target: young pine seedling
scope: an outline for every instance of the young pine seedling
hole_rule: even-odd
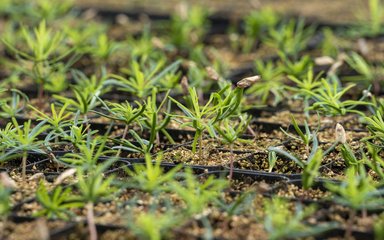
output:
[[[185,203],[186,208],[185,211],[188,216],[201,213],[206,207],[210,203],[216,200],[220,197],[222,192],[227,186],[228,182],[222,179],[216,179],[212,176],[211,176],[203,182],[201,182],[196,178],[192,172],[192,170],[187,168],[185,171],[185,182],[181,183],[174,181],[170,183],[170,191],[176,193]]]
[[[268,150],[270,152],[275,152],[277,154],[295,162],[297,165],[303,169],[302,177],[303,189],[309,189],[313,185],[315,178],[319,176],[319,170],[323,157],[323,153],[322,149],[318,148],[318,143],[317,136],[314,134],[312,142],[312,149],[310,154],[306,160],[301,159],[291,154],[284,150],[279,147],[269,147]]]
[[[384,193],[383,189],[379,190],[376,186],[376,184],[369,175],[367,175],[364,168],[360,167],[357,172],[355,168],[348,168],[345,174],[346,178],[339,184],[334,183],[330,182],[326,184],[328,190],[334,193],[333,200],[340,204],[350,207],[349,214],[349,218],[346,229],[346,239],[351,239],[352,229],[356,215],[357,210],[362,210],[363,218],[367,217],[367,210],[372,209],[381,208],[384,203],[383,193]]]
[[[245,131],[251,119],[245,115],[241,115],[238,120],[239,121],[237,124],[232,121],[228,118],[226,118],[216,124],[215,125],[215,129],[223,142],[228,143],[230,147],[230,155],[231,153],[230,162],[230,170],[229,177],[230,181],[232,179],[233,171],[234,165],[233,167],[234,161],[233,146],[235,142]]]
[[[182,126],[188,126],[195,129],[194,139],[192,145],[192,153],[196,152],[197,143],[199,142],[199,157],[202,158],[202,149],[203,131],[208,130],[212,136],[214,133],[214,124],[227,118],[233,115],[239,111],[239,107],[241,103],[244,92],[244,89],[252,85],[260,79],[259,75],[243,79],[237,83],[237,87],[233,90],[229,84],[219,91],[211,94],[209,99],[204,106],[200,106],[199,99],[196,88],[188,88],[191,107],[190,109],[171,97],[168,97],[183,111],[184,115],[173,115],[171,116],[180,117],[190,121],[182,123]]]
[[[8,160],[19,156],[22,155],[22,177],[25,181],[26,171],[26,166],[28,155],[28,151],[31,151],[44,154],[45,152],[41,149],[44,143],[42,140],[38,140],[39,135],[46,131],[49,127],[45,121],[40,122],[39,124],[32,128],[31,125],[31,120],[27,121],[21,127],[14,117],[12,118],[12,122],[14,126],[14,129],[7,131],[0,131],[1,137],[3,139],[3,143],[9,151],[0,157],[0,161]]]
[[[373,104],[364,100],[367,96],[364,96],[358,100],[342,100],[343,96],[352,88],[356,85],[354,84],[348,85],[341,90],[340,86],[338,84],[335,80],[331,83],[325,79],[321,79],[321,85],[317,88],[312,91],[307,90],[303,88],[303,92],[311,96],[314,102],[309,108],[309,110],[315,110],[327,115],[335,116],[340,115],[345,115],[348,113],[355,113],[361,115],[365,115],[360,111],[354,108],[358,106],[369,106]]]
[[[304,143],[305,145],[306,150],[306,154],[309,155],[310,148],[309,146],[313,139],[317,134],[318,131],[320,127],[320,122],[317,129],[317,130],[313,132],[311,131],[309,126],[306,120],[304,122],[305,133],[303,132],[295,118],[291,113],[291,122],[294,128],[294,129],[298,136],[295,136],[291,134],[284,130],[285,129],[280,128],[283,133],[289,137],[300,142]]]
[[[97,240],[97,232],[95,223],[94,210],[94,204],[104,199],[106,200],[111,199],[117,194],[118,188],[114,184],[115,175],[110,175],[104,179],[104,173],[116,160],[115,158],[111,158],[106,161],[102,163],[97,165],[93,168],[88,168],[88,169],[81,167],[77,168],[77,174],[76,174],[78,181],[76,185],[79,191],[79,200],[85,203],[85,207],[87,212],[87,220],[89,231],[90,240]]]
[[[178,71],[181,61],[179,60],[174,62],[168,66],[164,68],[167,60],[152,62],[148,60],[148,63],[144,63],[134,60],[132,63],[131,68],[123,70],[131,77],[126,78],[115,74],[113,74],[109,77],[113,78],[108,82],[118,87],[119,90],[128,92],[141,99],[150,96],[154,87],[161,89],[163,85],[163,81],[168,81],[170,74],[176,77],[174,79],[178,79],[179,75],[175,73]],[[169,89],[165,89],[166,92]],[[162,70],[160,69],[165,68]]]
[[[65,131],[65,127],[66,128],[73,125],[72,124],[69,119],[72,114],[67,112],[66,113],[67,106],[68,108],[69,103],[65,103],[62,107],[58,113],[57,111],[54,104],[53,103],[50,105],[51,109],[51,114],[47,114],[36,108],[31,105],[28,106],[38,115],[38,120],[42,121],[46,121],[50,126],[50,130],[51,130],[48,134],[46,139],[50,139],[53,135],[55,139],[55,143],[58,143],[59,139],[59,136],[63,136],[63,132]]]
[[[104,113],[100,111],[97,111],[96,113],[111,120],[123,122],[125,126],[123,132],[122,139],[126,139],[130,124],[131,124],[136,121],[140,123],[138,119],[143,113],[145,109],[145,106],[141,105],[139,102],[135,102],[137,106],[138,107],[134,107],[127,101],[124,103],[117,103],[105,102],[101,99],[99,97],[99,100],[102,104],[107,112],[107,114]],[[121,149],[119,149],[116,155],[117,157],[120,155]],[[119,146],[122,147],[122,145]]]
[[[0,110],[1,108],[0,116],[4,118],[7,118],[18,117],[21,112],[25,109],[25,105],[29,102],[29,100],[28,96],[19,90],[15,89],[13,89],[9,90],[12,96],[6,97],[2,97],[2,99],[0,102]]]
[[[168,210],[163,213],[153,211],[136,213],[131,213],[127,218],[127,226],[133,233],[136,236],[140,239],[159,240],[163,239],[167,239],[170,232],[172,232],[171,230],[183,223],[186,217],[179,213],[173,210]]]
[[[309,101],[312,95],[308,94],[308,92],[311,92],[321,86],[321,82],[319,80],[321,76],[322,73],[319,73],[315,78],[314,76],[313,69],[313,65],[309,66],[307,71],[307,75],[298,78],[292,75],[288,75],[288,78],[296,84],[296,86],[286,86],[287,89],[294,92],[295,93],[295,97],[298,97],[303,99],[304,111],[306,117],[309,118]]]
[[[155,162],[152,161],[152,157],[147,153],[145,156],[145,165],[141,164],[137,164],[133,165],[133,170],[126,169],[126,171],[133,179],[128,183],[133,185],[129,187],[135,187],[151,193],[158,192],[168,188],[165,186],[174,180],[177,172],[184,166],[178,165],[170,170],[166,172],[164,170],[161,166],[162,154],[158,155],[155,159]]]
[[[53,65],[69,55],[74,49],[72,48],[67,48],[64,43],[65,37],[62,32],[53,32],[52,29],[48,28],[44,20],[40,22],[39,26],[30,31],[24,27],[21,28],[23,40],[27,49],[23,50],[19,50],[17,46],[3,38],[4,44],[13,52],[19,56],[20,56],[28,61],[32,62],[32,71],[25,69],[25,72],[31,76],[38,86],[38,97],[42,104],[44,92],[44,84],[50,80],[49,77]],[[26,60],[19,59],[23,62]]]
[[[46,188],[43,181],[41,181],[38,188],[36,192],[36,198],[39,203],[42,207],[42,209],[33,214],[38,217],[43,216],[47,217],[49,219],[57,219],[70,220],[74,215],[71,209],[83,206],[84,204],[81,202],[79,202],[77,197],[73,195],[72,188],[67,186],[64,190],[62,186],[56,186],[52,192],[50,193]]]
[[[280,198],[274,197],[274,198],[265,200],[264,202],[265,216],[263,217],[264,221],[264,227],[268,234],[269,234],[268,239],[272,240],[287,239],[293,239],[304,238],[310,236],[314,236],[321,233],[331,229],[337,227],[337,224],[333,223],[318,224],[314,226],[309,225],[304,223],[306,218],[310,216],[316,211],[316,207],[312,205],[304,207],[300,204],[295,205],[294,211],[290,209],[292,209],[289,202],[285,200]]]

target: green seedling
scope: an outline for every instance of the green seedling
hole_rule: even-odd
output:
[[[360,37],[369,36],[374,37],[382,34],[384,30],[383,25],[384,9],[381,0],[371,0],[367,1],[368,5],[368,10],[365,5],[361,6],[360,10],[361,9],[367,10],[366,12],[362,11],[358,12],[357,18],[358,24],[352,27],[348,30],[348,34],[356,37]]]
[[[270,29],[275,27],[280,20],[276,12],[270,8],[264,8],[257,11],[253,11],[244,18],[244,23],[245,41],[243,47],[242,46],[243,53],[249,53],[253,49],[256,42],[261,38],[262,34],[266,32]]]
[[[366,137],[363,139],[364,141],[373,140],[378,140],[380,144],[383,142],[384,142],[384,125],[383,114],[380,110],[380,109],[376,111],[376,113],[369,117],[365,116],[364,119],[367,124],[367,129],[369,130],[370,134],[370,136]],[[382,145],[377,145],[380,146],[382,149],[383,145]]]
[[[14,117],[12,118],[12,122],[14,126],[14,130],[9,130],[9,124],[7,130],[8,131],[0,131],[1,137],[3,139],[3,143],[9,151],[0,157],[0,161],[8,160],[19,156],[22,155],[22,178],[25,179],[26,173],[26,166],[28,154],[28,151],[31,151],[44,154],[45,153],[41,148],[44,142],[44,141],[38,139],[39,135],[44,132],[49,128],[45,121],[40,122],[39,124],[32,128],[31,125],[31,120],[27,121],[21,127]]]
[[[66,113],[67,106],[68,108],[69,103],[64,104],[60,110],[61,111],[57,112],[54,104],[53,103],[50,105],[51,109],[51,114],[49,115],[36,108],[31,105],[28,106],[38,115],[38,120],[47,122],[47,124],[51,125],[51,130],[48,134],[47,136],[48,140],[53,135],[55,139],[55,143],[58,143],[58,136],[63,136],[64,128],[66,128],[70,126],[72,126],[72,124],[69,119],[70,118],[72,114],[67,112]]]
[[[197,5],[195,5],[189,8],[184,2],[179,5],[179,11],[172,14],[171,19],[170,25],[170,30],[169,34],[172,45],[179,49],[193,49],[194,46],[201,42],[205,35],[207,31],[209,25],[208,18],[208,14],[207,10]]]
[[[314,137],[315,136],[316,136],[318,131],[320,127],[320,123],[318,124],[318,128],[313,132],[311,131],[309,126],[306,120],[304,122],[305,133],[302,131],[298,123],[293,115],[291,113],[291,122],[294,128],[294,129],[298,136],[295,136],[289,133],[283,129],[281,127],[280,129],[284,134],[293,139],[304,143],[306,148],[306,152],[308,156],[309,152],[309,146]]]
[[[18,117],[25,108],[26,103],[30,101],[27,95],[20,91],[16,89],[11,89],[10,92],[11,92],[11,96],[0,101],[0,107],[1,111],[0,116],[4,118],[7,118]]]
[[[192,153],[196,152],[197,143],[199,142],[199,156],[202,157],[202,147],[203,131],[208,130],[211,135],[214,135],[213,125],[217,122],[221,121],[237,112],[242,99],[244,88],[249,86],[247,81],[240,81],[235,89],[231,91],[229,84],[218,92],[212,93],[208,101],[204,106],[200,106],[198,95],[195,88],[189,88],[189,102],[192,106],[190,109],[171,97],[169,97],[182,111],[186,115],[171,115],[173,116],[187,119],[188,121],[182,123],[182,126],[188,126],[195,129],[194,139],[192,145]],[[245,85],[239,84],[240,82],[245,83]],[[226,97],[222,95],[227,94]]]
[[[249,123],[251,119],[246,116],[241,116],[239,119],[239,123],[235,124],[227,118],[217,123],[214,127],[223,142],[228,143],[230,146],[230,155],[231,153],[230,162],[230,170],[229,177],[230,181],[232,178],[234,165],[233,167],[234,158],[233,151],[233,146],[235,142],[246,130]]]
[[[308,120],[309,116],[309,101],[312,95],[308,94],[308,92],[312,92],[313,91],[321,86],[321,82],[319,81],[322,73],[319,73],[315,78],[313,72],[313,67],[314,66],[310,65],[307,71],[307,75],[302,77],[298,78],[292,75],[288,75],[288,78],[296,84],[296,86],[286,86],[287,89],[294,92],[295,93],[295,97],[301,98],[303,99],[304,111],[307,118]]]
[[[132,177],[132,181],[128,183],[133,185],[130,187],[135,187],[148,192],[152,193],[165,190],[170,186],[166,186],[175,179],[177,172],[184,166],[179,165],[166,172],[164,170],[161,166],[162,154],[158,155],[153,163],[151,156],[147,153],[145,156],[145,165],[139,164],[133,165],[133,170],[126,169],[126,172]]]
[[[362,166],[357,172],[355,168],[348,168],[345,174],[346,178],[339,184],[333,183],[327,183],[326,186],[328,190],[334,193],[333,199],[340,204],[350,207],[349,214],[349,219],[347,225],[345,238],[346,237],[347,239],[351,238],[352,230],[353,223],[356,216],[356,211],[362,208],[363,218],[367,217],[367,209],[373,209],[380,208],[384,205],[383,190],[376,189],[376,183],[372,180],[370,176],[366,174],[365,170]]]
[[[282,70],[285,74],[298,78],[302,78],[312,65],[313,64],[310,56],[309,55],[305,55],[303,56],[299,59],[290,60],[283,52],[279,52],[279,54],[281,61]]]
[[[154,62],[150,61],[146,64],[147,63],[140,63],[137,61],[133,61],[130,69],[123,70],[123,72],[128,74],[131,77],[127,78],[114,74],[111,75],[112,80],[110,80],[110,83],[117,86],[119,90],[125,91],[131,93],[139,98],[144,98],[150,95],[154,87],[159,88],[161,91],[164,84],[168,85],[167,81],[172,81],[176,86],[179,76],[177,72],[181,62],[180,60],[174,62],[168,66],[161,70],[165,64],[165,60]]]
[[[295,205],[294,211],[291,210],[290,203],[280,198],[275,197],[271,200],[269,199],[264,201],[265,214],[264,219],[264,227],[268,234],[269,234],[268,239],[272,240],[285,239],[291,239],[304,238],[307,236],[314,236],[321,233],[336,227],[338,226],[334,223],[318,224],[314,226],[304,223],[305,219],[312,215],[316,211],[316,207],[312,205],[304,207],[300,204]]]
[[[78,180],[77,185],[76,185],[79,191],[79,200],[85,203],[85,207],[87,212],[87,219],[89,231],[90,240],[97,240],[97,234],[95,222],[94,211],[94,204],[102,200],[108,200],[112,199],[118,192],[118,188],[114,184],[115,175],[110,175],[106,178],[104,178],[103,174],[116,160],[115,158],[111,158],[106,161],[102,163],[97,165],[93,168],[88,168],[78,167],[76,176]]]
[[[228,182],[222,179],[216,179],[212,176],[211,176],[203,182],[199,182],[194,175],[191,170],[187,168],[185,172],[185,182],[181,183],[175,181],[170,183],[170,191],[176,193],[185,203],[186,208],[185,211],[188,216],[201,213],[208,205],[210,202],[214,201],[220,197],[221,193],[225,188],[227,186]]]
[[[105,144],[106,146],[106,138],[103,136],[98,136],[92,139],[91,139],[89,135],[87,137],[87,141],[79,144],[77,149],[79,153],[67,153],[59,159],[60,161],[71,166],[81,166],[85,169],[91,169],[95,167],[99,161],[100,157],[105,156],[109,156],[107,155],[111,154],[115,151],[106,149]]]
[[[135,105],[136,103],[137,107],[133,107],[127,100],[125,103],[117,103],[105,102],[101,99],[99,97],[99,100],[102,104],[107,112],[107,114],[104,113],[100,111],[97,111],[96,113],[111,120],[123,122],[125,125],[122,137],[123,140],[126,139],[130,124],[131,124],[136,121],[140,124],[140,120],[139,122],[138,119],[143,113],[145,109],[145,107],[138,102],[136,100]],[[120,154],[121,149],[120,151],[119,149],[116,155],[118,157]]]
[[[312,150],[306,161],[297,157],[278,147],[269,147],[268,150],[269,152],[273,152],[295,162],[297,165],[303,169],[302,180],[304,189],[309,189],[313,185],[315,178],[319,176],[319,170],[323,157],[323,153],[322,149],[318,148],[318,142],[317,137],[318,136],[314,135],[312,141]]]
[[[53,97],[63,104],[68,106],[68,110],[78,113],[82,115],[84,120],[84,124],[89,128],[88,118],[87,114],[99,105],[99,96],[106,92],[105,88],[109,85],[107,84],[105,72],[99,80],[95,75],[89,78],[82,73],[78,71],[73,71],[72,73],[75,79],[79,83],[76,85],[72,85],[71,88],[74,98],[64,97],[66,96],[54,95]]]
[[[283,100],[284,90],[282,86],[284,86],[283,81],[284,80],[283,75],[283,70],[281,66],[276,66],[272,61],[268,61],[264,62],[259,60],[255,60],[255,71],[261,76],[261,80],[255,83],[255,84],[245,91],[246,95],[249,95],[253,97],[258,97],[256,98],[261,100],[261,104],[266,104],[272,93],[274,101],[272,105],[276,106],[280,102]]]
[[[356,85],[354,84],[346,86],[341,90],[337,83],[337,82],[330,83],[325,79],[321,79],[321,85],[313,91],[303,89],[303,92],[307,94],[312,96],[312,98],[315,102],[309,107],[309,110],[315,110],[327,115],[335,116],[340,115],[344,115],[348,113],[354,113],[358,114],[363,115],[361,111],[354,109],[358,106],[369,106],[373,104],[365,101],[364,102],[365,96],[358,100],[342,100],[343,96],[352,88]]]
[[[350,67],[358,73],[358,75],[356,76],[348,76],[343,78],[343,80],[357,82],[361,84],[363,86],[367,88],[371,86],[372,84],[373,88],[373,92],[378,93],[380,90],[381,85],[380,84],[380,77],[384,75],[383,65],[375,66],[370,64],[361,56],[357,53],[356,52],[352,52],[350,56],[346,58],[346,61]]]
[[[368,150],[368,155],[369,153],[370,158],[365,154],[363,154],[363,160],[366,165],[377,174],[378,177],[382,180],[384,180],[384,159],[379,155],[381,148],[376,147],[371,144],[367,143],[366,145]]]
[[[38,188],[36,192],[36,198],[39,203],[42,207],[42,209],[37,211],[34,215],[38,217],[43,216],[47,217],[49,219],[58,219],[69,220],[74,214],[70,211],[71,209],[83,206],[83,202],[78,202],[76,197],[73,195],[72,188],[68,187],[64,189],[60,186],[55,187],[51,194],[46,188],[43,181],[41,181]]]
[[[299,19],[296,23],[296,21],[292,19],[287,23],[282,23],[276,28],[270,28],[268,32],[268,36],[262,40],[263,42],[279,51],[283,52],[286,55],[292,56],[297,59],[299,53],[307,47],[309,41],[312,37],[315,30],[315,26],[305,27],[305,23],[303,19]]]
[[[322,56],[326,56],[331,57],[335,59],[339,56],[340,51],[339,50],[340,43],[340,39],[337,38],[331,28],[325,27],[327,28],[323,28],[322,32],[323,38],[321,45],[321,50]]]
[[[4,39],[2,40],[10,50],[28,61],[32,62],[32,71],[28,71],[38,86],[38,98],[42,101],[44,93],[44,84],[49,81],[52,65],[53,65],[69,55],[74,49],[64,47],[64,34],[61,32],[52,33],[52,29],[46,27],[46,22],[42,21],[37,28],[33,29],[33,33],[24,27],[21,28],[22,32],[22,37],[28,50],[20,50],[10,42]]]
[[[96,69],[98,69],[102,66],[107,64],[108,61],[115,52],[120,48],[120,44],[108,38],[108,36],[106,33],[102,33],[96,38],[95,39],[95,43],[91,45],[87,51],[87,52],[92,53],[91,54],[93,58],[96,63]]]
[[[255,199],[255,193],[250,191],[240,193],[232,202],[228,203],[225,200],[219,199],[215,202],[218,206],[219,207],[227,213],[229,217],[236,216],[234,215],[239,215],[246,212],[252,208],[252,204]]]
[[[275,166],[276,162],[278,159],[276,152],[272,151],[268,151],[268,172],[272,172],[272,171]]]
[[[141,212],[128,217],[127,226],[133,233],[136,236],[140,239],[156,240],[167,239],[171,229],[173,229],[184,222],[186,216],[183,216],[178,212],[168,210],[164,213],[152,212]]]
[[[114,148],[121,150],[122,149],[126,150],[146,154],[150,154],[156,142],[160,146],[160,138],[159,133],[162,132],[172,144],[174,142],[172,138],[165,129],[170,121],[172,116],[166,113],[170,112],[170,101],[167,107],[165,115],[161,120],[160,117],[160,112],[163,111],[163,107],[168,100],[169,90],[165,95],[163,100],[158,106],[156,102],[157,90],[155,87],[152,91],[152,96],[148,97],[142,112],[140,116],[137,121],[141,126],[149,131],[149,140],[145,139],[134,131],[133,130],[129,130],[130,135],[136,140],[139,146],[132,143],[128,140],[123,138],[119,140],[114,139],[114,141],[120,144],[120,146]]]

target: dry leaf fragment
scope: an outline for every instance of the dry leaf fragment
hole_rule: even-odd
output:
[[[241,88],[245,88],[250,86],[252,85],[261,79],[262,78],[258,75],[254,75],[256,76],[248,77],[243,79],[238,82],[237,83],[237,87]]]
[[[70,168],[72,169],[68,169],[61,173],[56,179],[54,183],[54,185],[58,185],[62,183],[63,181],[69,177],[74,175],[76,173],[76,169],[74,168]]]
[[[336,137],[334,138],[336,138],[336,142],[343,144],[347,143],[346,142],[346,133],[344,127],[339,123],[337,123],[336,126],[335,133]]]
[[[0,175],[0,185],[1,183],[4,187],[9,188],[13,188],[13,189],[17,188],[17,185],[15,181],[9,176],[7,172],[1,172]]]

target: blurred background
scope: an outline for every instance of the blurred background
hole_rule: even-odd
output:
[[[265,7],[271,7],[279,12],[290,15],[298,15],[315,20],[323,22],[348,23],[356,19],[356,10],[362,8],[362,0],[240,0],[236,1],[232,0],[213,0],[209,1],[203,0],[187,0],[183,1],[177,0],[128,0],[124,1],[114,0],[79,0],[75,2],[79,7],[83,7],[87,8],[92,7],[109,11],[125,11],[129,12],[168,15],[172,12],[179,3],[184,2],[190,5],[196,4],[202,6],[210,11],[214,15],[228,18],[228,14],[234,18],[239,17],[252,11],[258,9]]]

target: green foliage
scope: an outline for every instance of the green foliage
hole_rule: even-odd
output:
[[[107,78],[105,73],[102,73],[101,78],[97,78],[95,74],[88,78],[84,73],[77,71],[73,71],[72,74],[77,82],[77,85],[71,85],[71,88],[74,98],[67,97],[59,95],[54,95],[53,97],[63,104],[68,105],[68,110],[81,113],[84,117],[99,104],[98,99],[99,96],[106,92],[106,86],[108,86]]]
[[[348,30],[348,34],[356,37],[360,37],[369,36],[374,37],[382,34],[384,30],[383,25],[384,9],[381,0],[370,0],[365,2],[369,3],[368,4],[368,9],[366,9],[366,5],[362,6],[363,7],[359,9],[367,10],[367,12],[360,11],[358,16],[358,24],[352,27]]]
[[[10,97],[3,97],[0,101],[0,110],[1,108],[0,116],[4,118],[10,118],[19,116],[24,109],[26,104],[29,100],[28,96],[16,89],[12,89],[8,91],[10,91],[11,95]]]
[[[207,10],[197,5],[190,7],[183,3],[179,4],[180,11],[171,15],[170,30],[169,34],[171,43],[176,47],[180,49],[191,49],[197,44],[202,41],[207,31],[207,28],[209,24],[208,19],[208,14]]]
[[[299,59],[294,59],[292,60],[287,57],[284,53],[280,52],[279,51],[279,55],[282,62],[281,67],[282,65],[282,71],[286,74],[294,77],[299,78],[303,77],[305,74],[313,64],[310,56],[309,55],[305,55],[303,56]]]
[[[297,57],[300,52],[306,48],[309,41],[313,35],[315,30],[315,26],[305,27],[305,23],[303,19],[299,19],[298,21],[292,19],[288,22],[284,22],[276,28],[270,28],[268,32],[268,36],[263,40],[264,43],[287,55]]]
[[[364,117],[365,122],[366,120],[367,126],[368,131],[369,129],[370,134],[371,135],[365,138],[363,139],[365,140],[369,140],[373,139],[374,140],[378,140],[380,144],[384,142],[384,124],[383,115],[379,109],[374,115],[368,117]],[[383,147],[383,145],[379,145],[382,147]]]
[[[161,154],[157,156],[154,162],[149,154],[145,154],[145,165],[139,164],[133,164],[133,170],[126,169],[127,173],[133,178],[129,182],[130,187],[134,187],[152,193],[162,191],[168,188],[170,183],[175,179],[177,173],[182,167],[182,165],[179,165],[166,172],[164,170],[161,166],[162,156]]]
[[[215,202],[218,206],[220,208],[225,211],[228,215],[230,217],[244,213],[251,208],[252,208],[252,204],[255,199],[255,193],[250,191],[245,191],[247,192],[243,192],[236,196],[236,198],[232,201],[228,203],[223,199],[219,199]]]
[[[228,118],[226,118],[223,120],[214,125],[215,129],[223,142],[230,144],[232,144],[243,134],[247,127],[251,119],[248,115],[245,114],[240,116],[239,117],[236,122]]]
[[[185,203],[186,208],[185,210],[188,215],[192,215],[200,213],[207,207],[209,203],[220,197],[221,193],[227,185],[227,181],[220,179],[216,179],[212,176],[208,177],[204,182],[199,182],[193,174],[190,169],[186,169],[185,174],[185,180],[183,183],[175,182],[171,182],[170,187],[170,191],[176,193]]]
[[[256,41],[261,38],[261,34],[276,26],[280,19],[276,12],[270,8],[264,8],[257,11],[253,11],[244,17],[244,30],[246,39],[243,48],[243,53],[247,53],[251,51]]]
[[[136,101],[135,104],[138,106],[133,106],[130,102],[126,101],[122,103],[104,102],[100,97],[99,100],[102,104],[104,108],[102,109],[107,111],[107,113],[103,113],[102,111],[97,111],[96,113],[100,115],[109,119],[122,122],[127,126],[134,122],[141,116],[145,109],[143,105]]]
[[[243,89],[238,87],[232,91],[229,84],[226,87],[217,92],[211,94],[209,99],[204,106],[200,106],[199,101],[198,95],[195,88],[189,88],[189,102],[192,106],[189,108],[185,106],[176,100],[171,97],[169,97],[182,111],[185,115],[171,115],[173,116],[182,118],[188,120],[182,123],[182,126],[188,126],[194,128],[195,130],[194,140],[192,144],[192,150],[195,154],[196,150],[197,142],[200,141],[200,150],[199,152],[201,156],[201,138],[204,131],[207,130],[213,135],[213,127],[214,123],[221,121],[228,117],[229,117],[239,110],[238,108],[241,102],[243,94]]]
[[[137,214],[132,214],[132,216],[128,216],[127,220],[127,224],[129,228],[133,233],[136,236],[140,239],[157,240],[166,239],[171,229],[173,229],[182,223],[184,218],[186,218],[177,212],[172,210],[169,210],[163,213],[151,212],[141,212]]]
[[[330,82],[324,79],[321,79],[321,86],[312,91],[307,90],[303,89],[303,92],[307,94],[312,96],[312,98],[315,102],[309,107],[309,110],[315,110],[321,112],[322,114],[334,116],[340,115],[344,115],[348,113],[353,113],[362,114],[360,110],[353,109],[358,106],[363,106],[372,105],[371,103],[363,101],[363,99],[357,100],[343,100],[344,95],[352,88],[356,85],[354,84],[348,85],[341,89],[338,85],[336,81]]]
[[[288,78],[295,83],[295,86],[286,86],[287,89],[295,93],[294,97],[297,97],[303,99],[304,109],[304,111],[306,115],[306,117],[309,117],[309,113],[308,111],[309,105],[309,101],[312,95],[308,93],[311,92],[321,87],[320,77],[322,73],[320,73],[316,76],[314,77],[313,71],[313,67],[314,66],[310,65],[307,71],[307,75],[298,78],[292,75],[288,75]]]
[[[98,164],[92,168],[77,167],[77,177],[78,181],[76,185],[79,191],[79,197],[81,201],[95,203],[102,200],[108,200],[112,199],[119,192],[114,182],[115,176],[111,175],[105,178],[103,173],[117,160],[114,158],[110,158],[104,162]]]
[[[73,195],[72,188],[68,187],[64,189],[60,186],[56,186],[50,194],[46,188],[43,181],[41,181],[36,192],[36,198],[42,207],[42,209],[37,211],[33,216],[44,216],[50,219],[58,219],[69,220],[74,215],[71,210],[72,208],[80,207],[84,205],[82,202],[78,202],[76,197]]]
[[[294,161],[297,165],[303,169],[302,180],[304,189],[309,189],[313,183],[315,178],[319,176],[319,170],[323,157],[323,153],[322,149],[318,148],[318,143],[317,136],[313,134],[312,145],[312,149],[310,154],[307,160],[303,160],[297,157],[278,147],[269,147],[268,150],[270,152],[277,152],[275,153],[284,157],[288,160]]]
[[[106,138],[102,136],[97,136],[91,140],[89,134],[86,142],[82,142],[77,145],[78,152],[74,153],[66,153],[62,158],[61,156],[60,161],[73,166],[81,166],[85,169],[91,169],[95,167],[99,161],[99,157],[107,156],[115,151],[112,150],[106,150],[105,146],[106,144]]]
[[[339,54],[339,44],[340,46],[339,40],[335,35],[331,28],[325,27],[327,28],[323,28],[322,32],[323,36],[323,40],[321,43],[321,50],[322,56],[328,56],[333,58],[336,59]]]
[[[384,180],[384,160],[379,154],[381,149],[368,143],[367,142],[368,156],[369,154],[370,158],[365,154],[363,156],[363,160],[366,165],[373,171],[375,172],[378,177],[382,180]]]
[[[11,203],[10,199],[11,189],[10,189],[6,187],[1,183],[0,184],[0,219],[2,219],[2,220],[6,218],[11,210]]]
[[[314,137],[316,137],[318,129],[314,132],[311,131],[307,122],[308,121],[304,121],[305,134],[303,131],[302,131],[294,116],[291,113],[291,122],[293,126],[296,133],[297,133],[298,137],[291,134],[284,130],[285,129],[280,128],[283,133],[289,137],[298,141],[300,141],[304,143],[307,149],[308,149],[310,143]]]
[[[345,179],[340,183],[332,183],[330,182],[326,184],[328,190],[334,193],[333,200],[343,205],[350,207],[355,210],[362,209],[374,209],[378,208],[382,206],[384,202],[384,198],[382,197],[383,191],[376,188],[376,184],[369,175],[366,174],[364,168],[360,168],[357,173],[355,168],[347,168],[345,175]]]
[[[294,211],[291,210],[290,204],[286,201],[280,198],[274,198],[265,200],[263,205],[265,209],[264,224],[264,229],[269,233],[268,239],[272,240],[283,239],[291,239],[302,238],[308,236],[313,236],[321,233],[328,230],[336,227],[336,224],[331,223],[327,224],[317,224],[316,226],[312,226],[304,223],[305,219],[315,212],[316,209],[314,205],[304,207],[300,204],[296,204]]]
[[[361,84],[362,86],[367,88],[372,85],[373,85],[375,92],[379,91],[381,85],[378,79],[382,76],[384,75],[383,65],[375,66],[370,64],[361,56],[357,53],[356,52],[352,52],[350,56],[346,58],[346,62],[348,63],[350,67],[358,73],[358,75],[354,76],[348,76],[343,78],[344,80],[351,81]]]
[[[177,72],[181,61],[176,61],[171,64],[163,69],[162,69],[166,64],[165,60],[157,61],[155,62],[149,61],[146,63],[140,63],[134,60],[131,65],[131,68],[122,70],[130,76],[129,78],[125,78],[125,77],[114,74],[110,76],[114,79],[109,82],[115,85],[121,90],[131,93],[139,98],[144,98],[150,95],[153,88],[157,87],[160,91],[167,90],[172,86],[173,87],[177,84],[180,76]]]
[[[55,32],[50,28],[48,28],[44,20],[40,22],[39,26],[31,30],[24,27],[21,27],[23,44],[21,50],[13,43],[4,38],[3,41],[7,47],[18,56],[21,56],[20,60],[25,67],[20,69],[25,73],[31,77],[39,86],[39,92],[38,96],[40,99],[43,95],[44,84],[45,86],[49,82],[52,86],[52,75],[58,75],[58,69],[65,71],[73,64],[76,59],[76,57],[69,61],[68,61],[66,65],[60,65],[59,61],[68,56],[73,50],[64,43],[65,39],[63,32]],[[27,68],[31,64],[28,62],[32,62],[32,69]],[[25,46],[28,49],[24,49]]]
[[[268,61],[264,62],[260,60],[255,60],[255,71],[261,76],[261,80],[255,83],[245,91],[246,94],[261,100],[261,104],[266,104],[270,98],[271,95],[273,95],[273,104],[271,104],[275,106],[282,101],[284,93],[283,82],[284,78],[283,77],[283,70],[281,66],[276,66],[272,61]]]

